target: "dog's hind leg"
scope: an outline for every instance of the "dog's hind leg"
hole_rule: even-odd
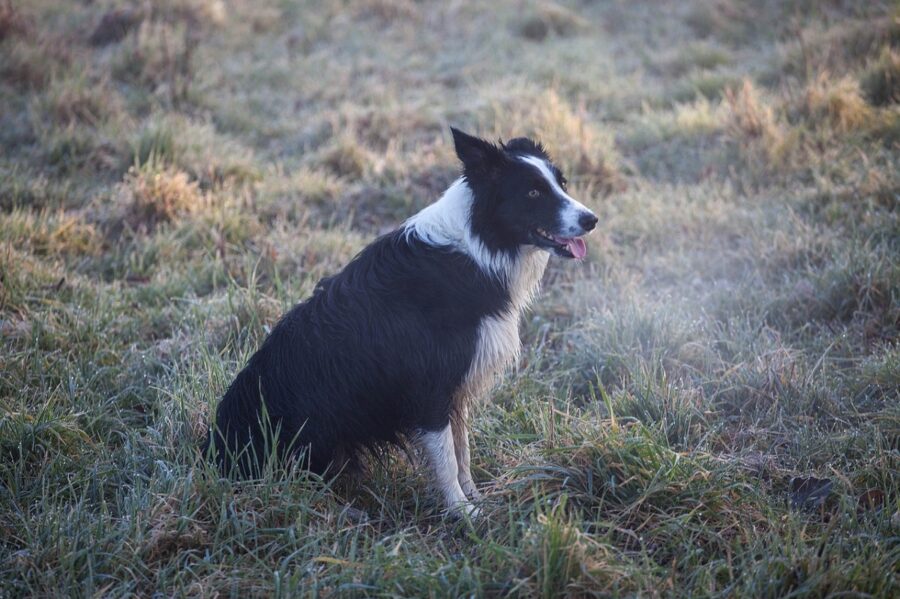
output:
[[[471,475],[470,466],[471,461],[468,428],[468,406],[462,405],[453,415],[451,419],[454,447],[459,470],[458,475],[458,480],[461,487],[466,496],[473,500],[481,500],[481,494],[477,489]]]
[[[435,483],[444,500],[446,506],[449,511],[464,513],[472,517],[476,517],[478,510],[468,500],[460,485],[459,478],[459,469],[450,422],[445,427],[436,431],[423,431],[419,437],[421,446],[427,458],[432,471]]]

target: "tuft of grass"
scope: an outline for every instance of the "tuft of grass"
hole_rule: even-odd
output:
[[[132,144],[133,162],[139,166],[155,163],[171,164],[176,162],[180,155],[179,149],[175,142],[176,135],[175,128],[172,123],[164,121],[157,121],[150,123],[139,132]]]
[[[676,105],[673,126],[673,133],[682,136],[708,135],[720,130],[723,126],[723,112],[721,104],[714,105],[703,97],[691,103]]]
[[[873,3],[870,8],[876,13],[867,19],[852,19],[823,26],[817,22],[795,31],[784,44],[785,57],[781,67],[787,73],[807,78],[818,72],[827,71],[841,76],[856,71],[869,60],[877,56],[884,47],[895,48],[900,44],[900,24],[885,4]]]
[[[548,508],[537,510],[533,523],[523,539],[523,569],[521,576],[535,596],[546,598],[578,595],[593,587],[595,571],[599,570],[595,561],[600,558],[596,554],[601,552],[597,542],[582,532],[583,523],[567,509],[566,496]]]
[[[17,207],[38,210],[44,208],[59,208],[66,204],[73,194],[66,182],[51,182],[45,174],[37,174],[15,166],[4,166],[0,171],[0,210],[9,211]]]
[[[48,118],[61,127],[75,125],[100,126],[106,121],[122,114],[123,108],[119,95],[109,86],[108,81],[92,81],[82,73],[71,78],[54,80],[41,96],[39,105],[34,110],[44,118]]]
[[[0,419],[0,438],[2,442],[0,449],[5,459],[22,463],[30,463],[34,466],[55,456],[65,456],[72,457],[84,451],[84,446],[91,443],[90,437],[78,424],[79,414],[68,414],[61,417],[53,415],[49,410],[35,415],[18,412],[6,412]]]
[[[796,131],[788,127],[781,118],[776,116],[775,108],[771,104],[749,79],[745,79],[739,87],[727,88],[724,95],[728,111],[726,133],[736,142],[740,153],[752,168],[767,171],[777,171],[788,168],[798,144]]]
[[[641,114],[635,117],[631,126],[620,138],[620,144],[626,151],[635,153],[635,165],[644,177],[678,181],[683,179],[707,176],[714,168],[714,163],[697,164],[696,154],[708,145],[716,145],[724,130],[726,121],[726,107],[720,102],[715,104],[702,97],[693,102],[675,105],[672,109],[652,109],[648,106]]]
[[[361,145],[354,139],[345,136],[335,138],[323,154],[319,162],[335,175],[350,178],[359,178],[365,175],[373,168],[374,158],[371,152],[365,146]]]
[[[334,209],[347,190],[347,184],[339,177],[321,169],[313,169],[304,167],[290,173],[269,174],[257,186],[259,198],[260,211],[271,218],[285,218],[299,222],[309,217],[310,212],[319,210],[326,213]]]
[[[745,79],[739,87],[729,88],[725,95],[730,111],[730,118],[729,127],[735,135],[753,139],[760,139],[773,140],[779,138],[779,128],[776,122],[773,108],[764,100],[759,92],[749,79]]]
[[[868,99],[874,106],[884,106],[900,102],[900,53],[887,46],[882,49],[877,59],[871,63],[861,77],[860,86]]]
[[[32,44],[17,40],[4,43],[4,60],[0,65],[0,76],[4,82],[25,89],[41,89],[50,81],[50,77],[55,68],[59,67],[57,58],[46,47],[39,44]]]
[[[127,209],[126,221],[134,228],[140,227],[151,228],[160,223],[171,222],[178,218],[199,209],[206,203],[206,199],[200,190],[197,182],[191,180],[185,172],[168,167],[162,167],[151,161],[142,167],[132,167],[126,175],[122,190]]]
[[[120,158],[117,148],[111,146],[92,128],[71,124],[63,128],[51,128],[40,126],[37,132],[41,143],[45,163],[57,172],[64,175],[82,171],[109,170],[119,165]]]
[[[863,98],[860,92],[859,86],[855,80],[848,78],[843,78],[837,81],[831,80],[824,72],[807,88],[805,100],[807,113],[811,119],[826,121],[839,131],[846,132],[871,126],[874,115],[873,111]]]
[[[182,103],[188,99],[194,76],[192,61],[197,42],[189,23],[148,19],[141,22],[139,26],[127,35],[120,45],[119,53],[113,67],[113,73],[117,78],[138,83],[147,86],[155,95],[164,99],[173,104]]]
[[[821,321],[847,321],[857,318],[863,318],[870,335],[883,335],[888,339],[896,338],[900,312],[892,300],[900,290],[897,281],[898,271],[895,263],[883,258],[880,251],[873,249],[866,253],[856,253],[846,256],[818,272],[814,278],[805,278],[798,282],[787,296],[774,302],[770,309],[770,321],[777,326],[792,330],[806,323]]]
[[[219,132],[208,123],[184,118],[180,115],[153,117],[136,133],[131,142],[132,163],[138,166],[151,165],[173,165],[187,172],[206,189],[227,184],[242,185],[252,183],[259,179],[259,170],[252,162],[252,151]]]
[[[68,254],[73,256],[86,255],[96,255],[102,250],[102,240],[96,228],[81,216],[69,213],[63,210],[37,212],[26,210],[14,210],[7,216],[0,229],[0,239],[16,247],[27,247],[34,255],[45,255]]]

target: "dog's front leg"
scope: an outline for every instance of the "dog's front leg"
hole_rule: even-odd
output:
[[[431,467],[436,487],[442,495],[446,506],[449,511],[456,511],[475,517],[478,511],[468,500],[460,485],[459,478],[459,469],[451,426],[449,422],[444,428],[436,431],[423,431],[420,437],[421,445]]]
[[[473,500],[481,500],[481,494],[477,489],[471,475],[470,466],[471,461],[468,430],[468,408],[464,404],[452,417],[451,422],[455,452],[459,468],[458,479],[460,485],[466,496]]]

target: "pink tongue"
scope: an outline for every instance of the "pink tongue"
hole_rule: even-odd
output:
[[[586,245],[582,238],[573,238],[566,241],[568,251],[577,259],[583,259],[586,255]]]

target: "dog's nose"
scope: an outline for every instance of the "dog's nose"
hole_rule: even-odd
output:
[[[585,231],[589,231],[593,230],[596,225],[598,221],[598,217],[593,214],[594,213],[586,212],[579,216],[578,223]]]

